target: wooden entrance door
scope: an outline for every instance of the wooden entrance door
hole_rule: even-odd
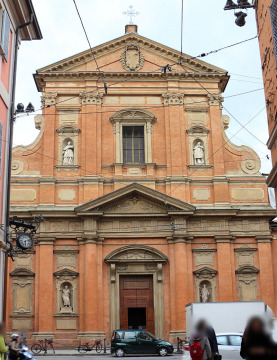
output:
[[[120,329],[127,329],[135,324],[144,328],[151,333],[154,334],[154,313],[153,290],[153,276],[147,276],[140,275],[136,276],[120,276]],[[136,307],[138,310],[136,313]]]

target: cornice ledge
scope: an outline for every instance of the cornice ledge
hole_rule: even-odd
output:
[[[274,127],[270,135],[266,145],[267,145],[268,149],[271,150],[277,137],[277,123],[275,123]]]
[[[57,237],[43,237],[39,236],[35,238],[37,239],[36,240],[38,244],[36,245],[54,245],[56,238]]]
[[[277,161],[276,161],[268,176],[266,180],[266,182],[268,186],[268,187],[272,187],[273,188],[277,187]]]
[[[218,243],[232,243],[235,239],[235,237],[230,235],[217,235],[215,236],[214,237],[214,238],[217,244]]]
[[[259,243],[271,243],[273,238],[273,236],[271,235],[257,235],[256,237],[255,235],[256,242]]]
[[[192,249],[192,252],[195,253],[211,252],[217,252],[217,249],[213,248],[195,248],[197,249]]]
[[[54,253],[59,254],[78,254],[79,252],[79,250],[77,249],[57,249],[53,250]]]

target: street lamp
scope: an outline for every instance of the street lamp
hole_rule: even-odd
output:
[[[247,0],[237,0],[237,4],[232,0],[227,0],[224,10],[238,10],[239,9],[246,10],[249,8],[255,8],[255,6],[250,4]],[[245,25],[246,21],[247,13],[246,13],[242,11],[236,12],[234,11],[234,15],[236,16],[236,20],[235,21],[236,25],[240,26],[241,27]]]

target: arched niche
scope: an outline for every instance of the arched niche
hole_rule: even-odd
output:
[[[209,291],[209,295],[208,302],[215,302],[216,300],[216,277],[217,271],[211,268],[207,267],[202,268],[194,271],[193,273],[195,276],[196,301],[197,302],[202,302],[201,295],[201,288],[202,290],[204,284],[206,285]]]
[[[110,331],[120,327],[120,300],[119,277],[123,275],[153,275],[153,287],[154,309],[155,335],[159,338],[164,338],[164,332],[164,270],[163,268],[168,259],[163,253],[156,249],[148,246],[131,245],[117,249],[110,253],[105,259],[105,261],[109,267],[110,299]]]
[[[53,273],[56,278],[56,314],[68,314],[72,313],[73,314],[77,313],[77,281],[78,273],[70,269],[63,269]],[[67,285],[70,292],[70,306],[64,306],[63,297],[63,291]]]
[[[56,130],[58,134],[59,141],[59,145],[58,162],[57,168],[70,169],[74,169],[74,168],[78,169],[78,135],[80,131],[80,129],[70,125],[66,125],[61,127]],[[68,144],[69,141],[72,144],[73,148],[74,159],[72,164],[64,164],[63,159],[63,151]]]
[[[203,301],[201,293],[204,287],[208,290],[207,300],[206,302],[214,302],[215,300],[213,298],[213,288],[212,283],[208,280],[204,280],[200,282],[199,287],[199,294],[200,302],[204,302],[206,301]]]
[[[148,111],[143,109],[131,108],[120,110],[111,116],[110,121],[114,125],[115,143],[115,149],[116,157],[115,162],[119,164],[123,162],[123,126],[144,126],[144,135],[145,157],[145,163],[152,163],[152,143],[153,125],[156,121],[155,115]]]
[[[209,130],[203,126],[197,125],[199,126],[192,126],[189,130],[188,128],[187,132],[189,139],[189,146],[190,160],[190,164],[193,166],[204,166],[208,165],[208,161],[209,157],[208,152],[208,138]],[[194,153],[193,149],[194,149],[198,142],[200,142],[201,146],[203,146],[204,150],[204,163],[202,164],[196,164],[194,161]]]

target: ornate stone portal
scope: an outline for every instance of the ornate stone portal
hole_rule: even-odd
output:
[[[120,302],[119,277],[125,275],[153,275],[154,309],[155,335],[159,338],[164,338],[164,306],[163,283],[163,266],[166,261],[167,263],[167,257],[157,249],[146,246],[131,245],[117,249],[111,253],[105,258],[105,262],[109,264],[110,268],[110,326],[111,332],[115,329],[120,328]]]

